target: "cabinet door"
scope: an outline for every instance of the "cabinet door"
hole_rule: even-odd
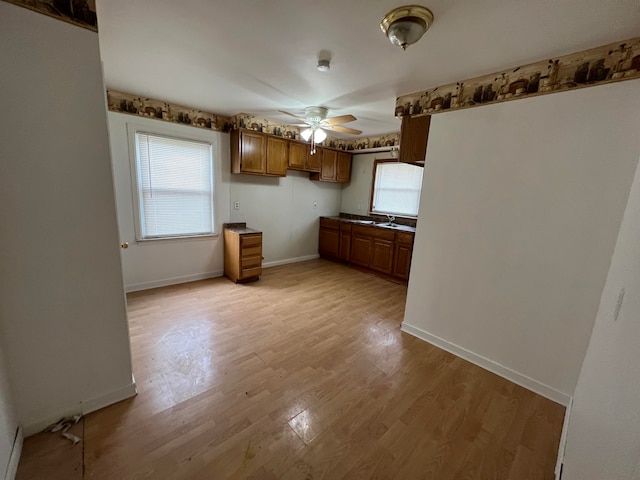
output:
[[[322,153],[322,149],[316,148],[316,153],[308,156],[305,170],[312,172],[321,172]]]
[[[397,243],[395,247],[394,260],[394,267],[393,274],[394,276],[404,280],[408,280],[411,261],[412,249],[412,245],[401,244]]]
[[[364,237],[356,235],[352,235],[351,242],[351,254],[350,263],[367,268],[370,266],[372,246],[372,237]]]
[[[266,173],[270,175],[286,176],[286,171],[288,164],[288,143],[286,139],[269,136],[267,140],[266,167]]]
[[[320,181],[336,181],[336,171],[337,155],[337,151],[334,150],[324,149],[322,153],[322,159],[320,175]]]
[[[291,141],[293,142],[289,142],[289,153],[288,166],[290,169],[301,170],[305,170],[308,160],[310,148],[308,144],[301,143]]]
[[[244,173],[257,173],[266,174],[266,138],[263,134],[243,131],[241,135],[241,158],[240,171]]]
[[[351,247],[351,231],[345,231],[341,230],[340,233],[339,256],[338,258],[343,261],[347,263],[350,259]]]
[[[391,241],[374,238],[372,243],[372,251],[370,269],[389,274],[392,274],[393,258],[393,251],[394,243]]]
[[[431,116],[425,116],[415,117],[405,116],[402,118],[399,160],[403,162],[413,162],[425,160],[430,122]]]
[[[336,178],[338,182],[349,183],[350,181],[351,170],[352,154],[345,152],[337,152],[337,169]]]
[[[332,229],[326,228],[320,228],[319,233],[319,245],[318,250],[320,255],[332,258],[338,258],[339,250],[340,235],[339,230]]]

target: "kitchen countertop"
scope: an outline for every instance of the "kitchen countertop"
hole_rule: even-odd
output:
[[[377,223],[373,223],[370,221],[366,221],[354,219],[344,218],[346,217],[331,216],[333,217],[323,217],[343,222],[374,227],[387,229],[397,231],[401,231],[415,233],[416,229],[415,227],[408,226],[404,225],[394,224],[396,226],[390,226],[385,222]]]
[[[246,223],[227,223],[223,224],[223,228],[232,231],[241,235],[244,234],[255,234],[262,233],[261,231],[246,227]]]

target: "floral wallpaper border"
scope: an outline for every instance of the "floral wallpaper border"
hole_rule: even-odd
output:
[[[571,89],[588,87],[618,81],[640,78],[640,36],[623,42],[618,42],[576,53],[537,62],[496,73],[454,83],[398,97],[396,101],[395,116],[405,116],[440,113],[452,109],[466,108],[552,93]]]
[[[151,118],[158,120],[224,132],[228,132],[233,129],[244,128],[292,139],[300,140],[300,128],[253,115],[240,113],[232,117],[227,117],[142,96],[107,89],[107,104],[110,111]],[[322,145],[327,147],[345,150],[357,150],[388,146],[398,146],[400,133],[391,133],[377,136],[348,139],[328,136]]]
[[[2,0],[4,1],[48,16],[92,31],[97,32],[98,30],[95,0]]]

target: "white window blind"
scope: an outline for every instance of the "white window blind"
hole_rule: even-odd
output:
[[[420,166],[397,162],[381,162],[376,164],[372,211],[379,213],[391,214],[405,216],[417,216],[420,200],[423,170]]]
[[[135,136],[138,183],[138,195],[140,219],[139,239],[205,235],[214,233],[212,145],[208,143],[138,132]]]

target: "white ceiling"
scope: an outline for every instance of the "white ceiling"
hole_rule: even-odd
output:
[[[372,135],[398,131],[400,123],[393,115],[397,96],[560,55],[640,36],[640,0],[430,0],[421,3],[434,11],[435,23],[421,40],[404,52],[390,43],[380,30],[379,21],[392,8],[411,3],[386,0],[101,0],[97,2],[100,44],[107,87],[224,115],[243,112],[285,122],[292,120],[276,111],[285,110],[300,114],[306,105],[329,106],[331,116],[351,113],[359,119],[347,125]],[[324,74],[315,70],[319,51],[331,53],[331,70]]]

